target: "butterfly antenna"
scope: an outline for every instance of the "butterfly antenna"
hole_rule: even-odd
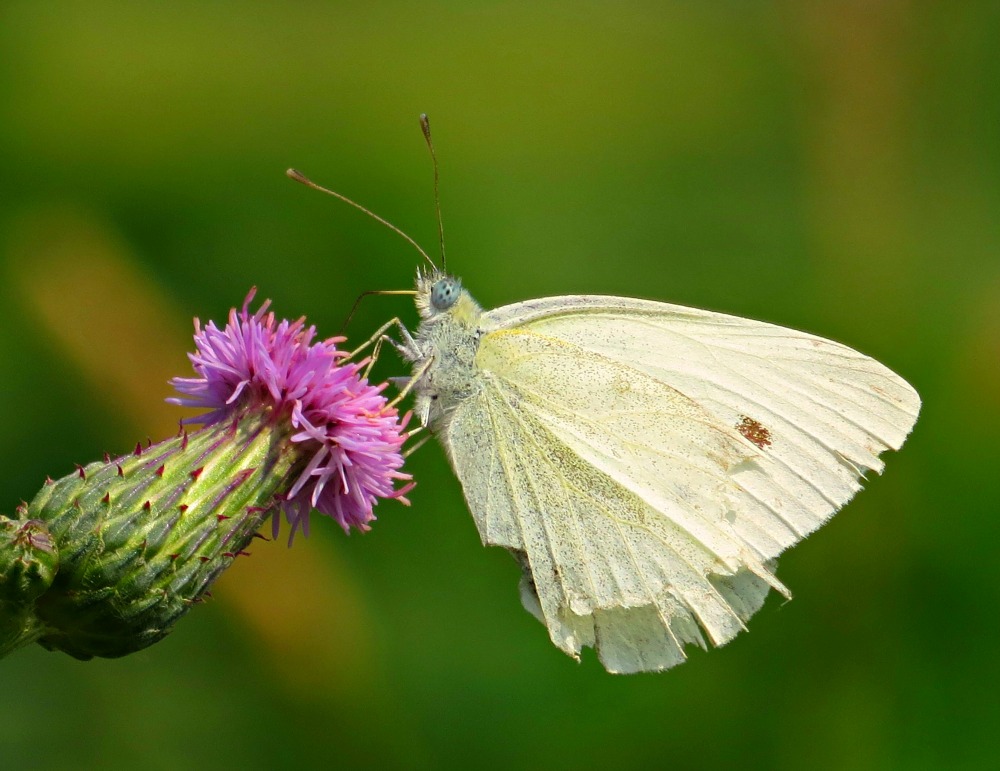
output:
[[[439,168],[432,140],[431,131],[427,114],[420,114],[420,125],[432,158],[434,177],[434,196],[439,234],[440,252],[442,263],[442,271],[446,272],[446,260],[444,236],[439,191]]]
[[[437,269],[435,263],[413,238],[391,223],[356,202],[341,194],[316,184],[301,172],[295,169],[288,169],[285,174],[290,178],[306,186],[332,196],[354,207],[399,235],[411,244],[436,271]]]
[[[349,313],[340,327],[338,334],[343,334],[346,330],[361,303],[366,297],[376,295],[407,295],[412,296],[418,293],[414,290],[366,290],[357,297]]]

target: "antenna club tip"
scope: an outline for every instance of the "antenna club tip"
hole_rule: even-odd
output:
[[[286,176],[294,180],[302,182],[307,179],[303,173],[298,170],[293,168],[286,169]]]

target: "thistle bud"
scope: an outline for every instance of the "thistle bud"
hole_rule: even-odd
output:
[[[210,410],[185,422],[203,426],[154,445],[138,445],[131,454],[81,467],[59,481],[48,480],[31,503],[19,510],[17,520],[0,519],[0,656],[33,641],[82,659],[123,656],[161,640],[231,562],[241,556],[269,516],[276,535],[284,512],[292,532],[307,532],[310,510],[329,515],[346,528],[368,529],[378,498],[404,498],[410,477],[401,472],[405,423],[376,388],[359,377],[360,363],[344,363],[335,338],[314,343],[315,329],[300,321],[276,323],[265,302],[255,314],[248,311],[252,291],[240,312],[233,310],[226,329],[196,324],[196,353],[190,356],[198,377],[172,381],[181,396],[170,401]]]
[[[9,519],[0,515],[0,653],[15,649],[36,639],[42,628],[34,613],[34,603],[52,584],[58,565],[58,553],[52,538],[44,522],[30,519]],[[19,513],[26,511],[23,506]]]

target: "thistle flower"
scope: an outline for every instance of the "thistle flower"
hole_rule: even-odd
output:
[[[267,300],[253,315],[247,310],[256,290],[251,290],[240,313],[232,309],[227,326],[221,331],[212,321],[203,329],[196,319],[196,353],[188,355],[199,377],[172,379],[171,384],[184,396],[167,399],[174,404],[211,410],[183,422],[210,426],[231,419],[233,415],[256,411],[269,413],[272,423],[286,422],[295,429],[289,439],[308,460],[280,505],[291,526],[290,541],[299,527],[308,535],[311,508],[335,519],[348,533],[352,525],[365,532],[374,516],[372,509],[378,498],[398,498],[408,503],[404,496],[413,485],[394,490],[395,481],[411,479],[399,471],[403,461],[400,451],[405,438],[396,410],[387,408],[382,392],[386,384],[375,387],[358,378],[363,363],[340,364],[346,354],[335,347],[345,338],[332,338],[314,343],[315,327],[305,327],[304,319],[276,324]],[[276,516],[272,525],[276,536],[280,523]]]
[[[128,455],[83,466],[58,481],[48,480],[30,504],[19,506],[16,519],[0,518],[0,656],[31,642],[81,658],[122,656],[161,640],[191,605],[203,599],[212,583],[246,548],[270,515],[277,535],[282,511],[290,524],[289,543],[297,530],[307,533],[311,508],[334,518],[345,529],[367,530],[379,498],[405,499],[411,478],[401,471],[405,423],[381,394],[384,386],[371,386],[359,374],[364,363],[348,363],[336,346],[340,338],[315,341],[316,331],[303,320],[277,322],[267,302],[251,314],[252,289],[240,311],[232,310],[225,328],[195,322],[196,353],[190,355],[197,377],[172,380],[180,395],[168,401],[210,411],[185,420],[177,436],[156,444],[139,445]],[[189,433],[183,425],[202,425]]]

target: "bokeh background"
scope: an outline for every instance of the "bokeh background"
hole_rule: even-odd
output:
[[[430,164],[416,120],[430,113],[440,160],[449,264],[486,307],[557,293],[611,293],[654,298],[760,318],[839,339],[885,362],[915,384],[926,404],[912,438],[863,495],[782,561],[780,575],[797,596],[790,604],[771,599],[739,639],[661,676],[613,677],[589,653],[580,665],[558,652],[517,600],[518,568],[503,551],[483,549],[441,451],[431,443],[412,458],[413,507],[383,503],[373,532],[347,538],[331,522],[317,522],[308,541],[260,544],[164,642],[125,659],[82,662],[34,646],[0,662],[0,764],[5,768],[461,768],[475,766],[610,768],[971,768],[992,766],[998,758],[1000,473],[1000,5],[990,2],[719,2],[121,3],[8,1],[0,5],[0,415],[0,508],[9,513],[50,475],[175,430],[179,411],[164,404],[169,376],[187,374],[192,316],[220,319],[255,284],[283,316],[307,315],[325,336],[335,333],[361,290],[409,287],[418,257],[400,238],[342,204],[286,180],[289,165],[371,207],[432,249],[436,247]],[[347,329],[359,341],[390,315],[416,320],[407,298],[371,298]],[[388,354],[378,375],[402,374]]]

